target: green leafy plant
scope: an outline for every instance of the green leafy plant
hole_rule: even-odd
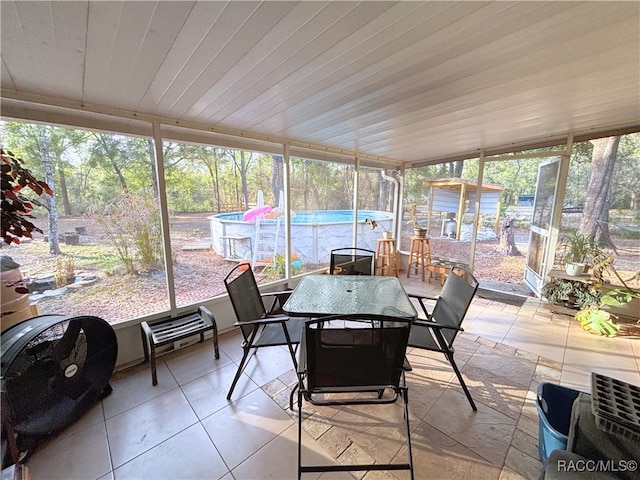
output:
[[[590,305],[576,313],[574,317],[581,325],[585,330],[598,335],[609,336],[615,336],[620,329],[620,325],[613,320],[618,317],[603,308],[607,306],[616,307],[623,306],[634,298],[640,298],[640,293],[631,291],[623,288],[616,288],[601,296],[600,301],[597,305]]]
[[[32,232],[44,233],[28,219],[33,217],[31,213],[34,205],[45,206],[37,200],[29,198],[21,191],[26,187],[39,196],[43,194],[53,195],[52,189],[43,181],[38,180],[30,171],[23,166],[24,161],[9,151],[0,148],[1,166],[1,208],[2,212],[1,227],[1,234],[5,243],[9,244],[13,243],[19,244],[22,237],[32,238]]]
[[[569,235],[565,236],[560,246],[562,253],[563,259],[565,263],[592,263],[598,260],[603,253],[596,240],[594,235],[582,235],[572,231]]]
[[[592,305],[599,302],[601,295],[597,288],[592,283],[574,281],[557,278],[544,285],[541,291],[542,296],[550,303],[554,304],[580,308],[584,306]]]
[[[273,258],[273,262],[269,264],[264,268],[263,272],[268,280],[277,280],[283,277],[286,273],[286,259],[285,255],[281,253],[277,253]],[[295,266],[292,262],[292,275],[298,274],[302,268]]]
[[[618,317],[606,309],[606,307],[620,307],[630,302],[635,298],[640,298],[640,292],[633,290],[619,274],[615,268],[613,258],[608,256],[599,260],[594,266],[592,276],[594,279],[593,287],[602,293],[605,284],[604,275],[607,271],[611,273],[622,283],[622,287],[615,288],[605,293],[601,294],[597,302],[595,301],[585,304],[583,308],[573,316],[586,331],[599,335],[606,336],[612,336],[616,335],[620,328],[619,324],[614,321]],[[640,276],[640,271],[632,278],[637,280]]]

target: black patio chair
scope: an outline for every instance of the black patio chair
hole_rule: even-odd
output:
[[[374,267],[375,257],[375,252],[367,249],[352,247],[333,249],[331,252],[331,256],[329,273],[334,274],[338,273],[352,275],[373,275],[375,271]]]
[[[463,267],[453,267],[448,274],[445,281],[440,294],[437,298],[413,294],[407,294],[412,298],[417,299],[426,317],[417,319],[412,326],[408,346],[443,353],[451,365],[473,410],[478,410],[455,362],[453,344],[459,332],[463,331],[461,325],[478,287],[478,281],[469,270]],[[436,301],[431,314],[425,304],[429,301]]]
[[[289,321],[289,317],[282,314],[281,307],[293,291],[284,291],[260,293],[252,270],[248,264],[239,264],[231,270],[224,280],[225,285],[235,312],[237,321],[234,325],[240,327],[243,338],[242,344],[243,356],[227,396],[229,400],[244,368],[250,353],[262,347],[281,346],[287,345],[292,358],[294,369],[298,367],[294,353],[300,340],[304,322],[302,318]],[[265,306],[264,300],[269,297],[273,298],[269,310]]]
[[[409,470],[413,480],[413,470],[408,405],[408,388],[405,381],[403,365],[412,320],[378,315],[353,314],[332,316],[306,321],[300,351],[298,374],[298,479],[303,473],[337,471]],[[404,402],[404,417],[407,441],[408,459],[407,463],[330,465],[302,465],[302,405],[303,399],[315,405],[360,405],[394,403],[400,396]]]

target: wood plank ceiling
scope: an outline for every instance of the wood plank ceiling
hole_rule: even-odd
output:
[[[477,155],[480,149],[499,151],[518,146],[551,143],[567,136],[640,130],[640,2],[475,2],[395,2],[177,1],[37,2],[1,1],[2,115],[42,118],[32,112],[44,111],[50,120],[63,123],[83,112],[115,113],[122,122],[138,118],[203,127],[253,138],[313,146],[332,152],[358,153],[365,158],[415,165]]]

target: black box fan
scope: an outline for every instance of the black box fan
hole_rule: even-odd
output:
[[[24,321],[10,327],[2,333],[1,371],[3,396],[9,406],[9,412],[3,412],[3,417],[13,431],[16,438],[21,461],[31,454],[38,441],[63,429],[72,423],[90,408],[97,400],[111,391],[109,382],[117,356],[117,340],[113,328],[102,318],[91,316],[42,315]]]

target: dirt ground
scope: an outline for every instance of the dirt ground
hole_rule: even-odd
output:
[[[38,298],[39,313],[76,314],[93,314],[112,321],[128,319],[168,309],[164,270],[151,270],[136,276],[124,275],[116,268],[106,271],[90,261],[96,250],[107,241],[101,234],[98,226],[90,218],[67,217],[60,220],[59,233],[74,232],[82,226],[88,235],[80,235],[80,245],[72,246],[61,243],[63,259],[74,258],[77,274],[86,280],[70,288],[64,295]],[[207,240],[209,233],[209,222],[206,214],[185,214],[173,216],[170,226],[177,301],[178,306],[187,304],[224,293],[223,278],[235,264],[225,260],[210,248],[191,250],[182,247]],[[478,241],[474,272],[482,284],[497,288],[502,284],[507,290],[529,293],[522,280],[526,258],[526,244],[517,243],[522,255],[504,257],[499,250],[499,241]],[[52,275],[56,268],[56,257],[48,253],[48,245],[38,233],[34,239],[19,246],[2,246],[2,254],[11,256],[20,265],[24,276],[31,279]],[[613,238],[619,253],[615,258],[616,266],[626,279],[640,269],[640,242],[622,238]],[[468,252],[468,243],[433,238],[431,243],[432,255],[453,258],[463,258],[462,252]],[[516,239],[528,239],[528,230],[516,232]],[[46,220],[38,220],[37,224],[47,233]],[[305,264],[304,271],[313,270],[319,266]]]

